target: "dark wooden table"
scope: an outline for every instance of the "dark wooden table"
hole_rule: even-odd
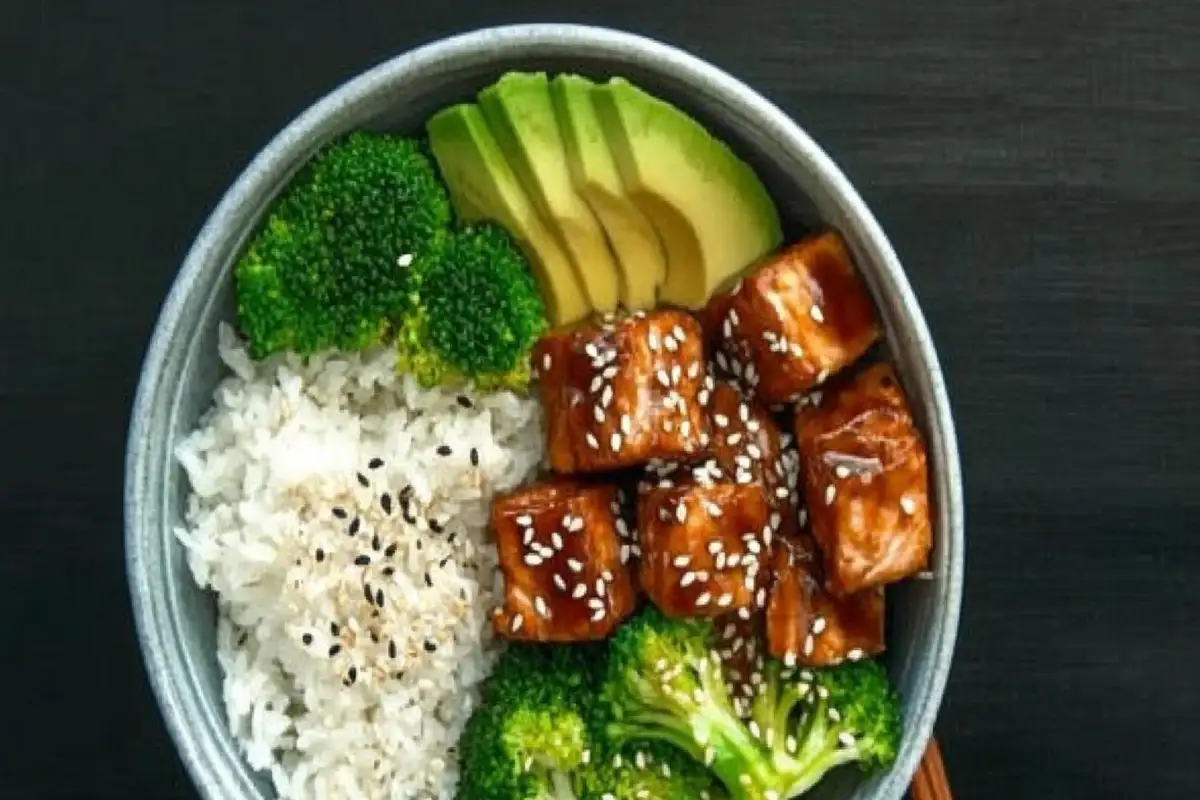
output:
[[[273,132],[324,91],[357,71],[423,40],[481,24],[521,20],[598,21],[670,39],[735,72],[794,114],[856,180],[905,260],[944,358],[959,424],[966,480],[969,558],[963,632],[938,734],[958,796],[968,798],[1191,798],[1200,796],[1200,208],[1200,5],[1195,2],[914,0],[827,4],[750,0],[740,4],[683,0],[584,2],[381,2],[340,4],[302,0],[128,1],[8,0],[0,13],[0,495],[5,547],[0,563],[2,656],[0,797],[161,798],[194,796],[147,690],[129,617],[122,558],[120,495],[127,414],[143,348],[160,303],[189,241],[228,183]]]

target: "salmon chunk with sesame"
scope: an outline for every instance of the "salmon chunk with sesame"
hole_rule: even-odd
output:
[[[831,231],[803,239],[768,258],[731,290],[714,297],[703,312],[706,332],[714,346],[714,357],[719,367],[738,378],[746,388],[771,406],[794,400],[859,359],[879,338],[880,328],[871,298],[856,271],[851,255],[840,235]]]
[[[766,612],[767,645],[769,654],[781,660],[788,666],[824,667],[879,654],[885,650],[884,638],[885,626],[883,587],[872,587],[839,599],[825,591],[821,577],[821,566],[815,546],[810,537],[802,536],[795,539],[780,539],[773,554],[774,581],[771,589]]]
[[[708,381],[705,343],[700,325],[692,315],[674,310],[659,310],[549,334],[536,345],[532,358],[539,377],[539,390],[546,418],[549,456],[552,467],[560,473],[599,472],[641,465],[654,458],[687,460],[700,454],[707,439],[707,417],[700,401]]]
[[[507,638],[543,642],[564,642],[602,639],[612,632],[633,610],[637,599],[627,565],[631,556],[630,531],[622,515],[617,487],[585,484],[562,478],[522,488],[495,498],[491,521],[505,586],[505,603],[494,612],[493,625],[497,633]]]
[[[823,555],[827,590],[837,596],[851,595],[864,589],[900,580],[925,568],[932,544],[928,491],[927,456],[924,441],[911,416],[906,397],[890,365],[877,364],[832,386],[819,401],[802,404],[796,411],[796,432],[803,457],[802,476],[810,526]]]
[[[679,483],[664,477],[640,493],[638,508],[640,546],[639,579],[644,592],[669,617],[712,617],[765,605],[769,554],[773,533],[769,526],[771,509],[761,485],[726,482],[698,482],[687,476]]]
[[[787,535],[794,531],[799,498],[798,491],[798,454],[790,445],[792,436],[782,432],[769,410],[754,398],[747,397],[734,382],[724,379],[715,380],[709,405],[711,422],[709,452],[723,473],[737,482],[753,482],[763,486],[773,510],[772,528]]]

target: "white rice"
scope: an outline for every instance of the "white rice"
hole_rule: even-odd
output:
[[[503,644],[491,633],[489,614],[500,598],[495,549],[485,533],[491,496],[531,478],[544,457],[542,418],[537,400],[508,393],[469,394],[470,409],[460,404],[457,392],[421,390],[408,376],[396,376],[392,350],[301,359],[283,355],[255,364],[229,327],[220,331],[220,356],[233,372],[215,392],[215,405],[176,451],[191,483],[185,526],[177,531],[197,583],[218,593],[220,613],[218,639],[228,723],[252,768],[269,772],[280,796],[292,798],[453,798],[457,781],[455,743],[478,698],[478,686]],[[416,524],[404,522],[398,494],[408,485]],[[381,609],[367,602],[365,584],[384,595]],[[381,508],[384,490],[394,497],[391,516]],[[356,516],[360,519],[357,535],[346,533]],[[353,563],[361,554],[371,558],[369,567]],[[335,506],[347,510],[345,520],[333,516]],[[371,484],[362,488],[357,472]],[[367,468],[378,457],[384,465]]]

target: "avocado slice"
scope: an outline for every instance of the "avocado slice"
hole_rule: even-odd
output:
[[[667,275],[658,297],[664,302],[696,310],[720,287],[781,243],[782,235],[778,211],[754,170],[686,113],[624,80],[616,77],[592,92],[601,125],[629,196],[653,223],[663,241],[667,262]]]
[[[575,190],[588,204],[600,222],[616,255],[621,303],[629,311],[655,307],[658,287],[666,278],[666,259],[658,235],[651,223],[627,194],[600,125],[592,95],[596,85],[585,77],[563,74],[551,80],[551,92]]]
[[[601,226],[587,203],[575,192],[545,73],[509,72],[479,94],[479,106],[502,151],[542,217],[557,234],[570,257],[593,308],[605,312],[614,310],[618,302],[617,264]]]
[[[576,322],[589,314],[591,309],[568,256],[554,235],[545,225],[518,181],[491,133],[479,108],[472,104],[459,104],[442,110],[433,116],[426,124],[431,148],[458,214],[463,221],[491,220],[506,228],[528,258],[542,288],[551,324],[557,326]]]

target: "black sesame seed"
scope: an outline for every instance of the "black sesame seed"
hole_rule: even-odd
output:
[[[395,641],[391,640],[388,644],[388,654],[390,658],[395,659],[397,656],[397,649]]]
[[[469,398],[464,395],[457,395],[457,402],[461,407],[469,409],[473,407],[473,403]]]
[[[452,448],[447,445],[442,445],[437,448],[437,453],[442,456],[450,456],[452,453]]]
[[[380,458],[376,457],[371,459],[368,463],[368,468],[374,470],[379,468],[383,466],[385,462]]]
[[[430,519],[428,522],[430,530],[436,533],[440,533],[444,532],[444,528],[442,524],[438,520],[434,519]]]
[[[373,629],[368,632],[371,639],[374,644],[379,644],[379,636]]]
[[[356,566],[365,566],[369,565],[371,561],[370,556],[365,554],[357,557],[354,562]]]
[[[406,507],[403,515],[405,522],[409,524],[414,526],[417,524],[417,520],[415,516],[410,513]]]
[[[335,644],[329,648],[328,654],[330,658],[336,657],[340,653],[342,648],[340,644]]]
[[[381,549],[382,545],[381,541],[377,533],[372,538],[372,546],[373,550],[378,551]]]
[[[375,595],[375,605],[381,608],[384,606],[385,597],[382,589],[377,589]]]
[[[325,557],[325,551],[321,548],[317,548],[314,555],[317,562],[319,563],[323,562]]]
[[[351,523],[348,529],[348,535],[353,536],[357,534],[360,528],[361,522],[360,517],[355,517]]]
[[[398,543],[391,543],[384,551],[384,556],[389,558],[393,557],[398,547]]]
[[[373,594],[371,585],[368,583],[364,583],[364,596],[369,605],[373,603]]]
[[[369,479],[363,474],[360,472],[355,474],[358,482],[363,488],[369,488],[370,484]]]
[[[439,561],[439,567],[444,568],[451,559],[448,555]]]
[[[393,506],[391,493],[384,492],[380,498],[380,504],[386,515],[390,515],[392,512]]]
[[[302,634],[302,641],[304,645],[311,645],[313,638],[312,634],[308,633]]]
[[[242,632],[239,637],[235,645],[240,648],[240,647],[244,646],[248,639],[248,632]]]
[[[419,551],[423,550],[423,541],[419,539],[416,542],[416,549]]]
[[[431,653],[436,652],[437,648],[437,644],[431,640],[426,640],[424,643],[424,647],[425,651]]]
[[[456,539],[456,532],[451,532],[447,539],[448,544],[453,544]]]
[[[356,667],[352,665],[348,670],[347,675],[347,679],[349,684],[353,684],[356,680],[357,676],[357,671]]]
[[[330,622],[330,631],[332,636],[338,636],[340,632],[340,626],[335,622]]]
[[[477,448],[472,447],[470,451],[470,461],[473,467],[478,467],[480,462],[480,458],[479,453]]]
[[[334,507],[332,510],[332,514],[339,519],[344,519],[348,516],[346,510],[340,507]]]
[[[393,673],[392,677],[396,680],[402,680],[405,675],[405,671],[400,670]]]
[[[433,584],[432,579],[429,573],[425,571],[424,576],[424,580],[427,587],[432,587]]]
[[[382,571],[385,577],[389,577],[393,575],[395,570],[393,566],[386,566]]]

